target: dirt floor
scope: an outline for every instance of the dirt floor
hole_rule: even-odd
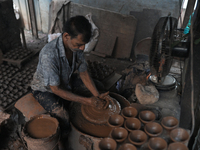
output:
[[[134,94],[134,88],[129,86],[128,90],[123,90],[119,91],[120,87],[118,80],[122,79],[126,80],[127,75],[134,69],[139,70],[136,75],[140,76],[140,75],[148,72],[150,70],[146,70],[146,58],[137,60],[137,62],[133,62],[129,60],[123,60],[112,58],[104,58],[90,54],[85,54],[86,60],[93,62],[97,62],[103,65],[108,66],[114,70],[114,74],[111,75],[110,79],[105,80],[105,84],[108,88],[106,90],[119,93],[128,99],[132,103],[137,102],[136,98]],[[0,127],[0,149],[5,150],[23,150],[27,149],[25,142],[21,134],[21,130],[25,122],[22,114],[18,110],[14,108],[14,102],[10,106],[5,109],[3,109],[6,113],[10,114],[10,118],[2,123]],[[180,113],[180,108],[179,104],[180,98],[178,95],[178,88],[168,91],[160,92],[160,97],[159,102],[149,106],[152,108],[160,112],[164,115],[172,115],[179,119]],[[47,34],[39,33],[39,37],[40,38],[36,39],[32,36],[30,31],[25,31],[26,40],[27,48],[35,52],[35,55],[21,64],[22,70],[26,70],[26,68],[33,67],[37,66],[39,52],[42,48],[47,42]],[[177,81],[180,81],[180,73],[181,75],[180,62],[178,61],[174,61],[173,66],[171,72],[172,75],[176,76]],[[113,78],[115,80],[109,80]]]

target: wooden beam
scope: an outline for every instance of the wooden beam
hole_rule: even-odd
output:
[[[34,1],[32,0],[28,0],[28,5],[30,17],[31,25],[32,35],[36,38],[38,38],[38,32],[36,18],[35,12]]]

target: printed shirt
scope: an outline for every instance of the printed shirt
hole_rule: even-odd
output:
[[[38,64],[37,69],[33,77],[33,79],[31,83],[31,87],[34,91],[49,92],[53,93],[52,92],[50,88],[50,84],[52,86],[61,86],[66,89],[70,91],[70,87],[69,84],[72,73],[76,70],[80,71],[78,72],[83,72],[87,70],[87,65],[86,60],[85,60],[83,51],[81,51],[73,52],[73,57],[72,66],[70,67],[69,63],[66,56],[62,38],[62,35],[60,36],[49,43],[47,43],[41,51],[39,55],[39,60]]]

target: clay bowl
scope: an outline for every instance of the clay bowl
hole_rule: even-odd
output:
[[[163,139],[159,137],[154,137],[150,139],[148,143],[148,146],[150,150],[166,150],[167,148],[167,142]]]
[[[162,126],[158,123],[154,122],[150,122],[146,124],[144,128],[144,130],[147,134],[148,135],[151,137],[155,137],[160,135],[163,131],[163,130]]]
[[[180,142],[177,142],[169,144],[168,149],[169,150],[188,150],[188,147],[184,144]]]
[[[176,118],[171,116],[166,116],[168,117],[164,117],[161,122],[161,125],[167,130],[171,130],[177,127],[179,123],[179,122]]]
[[[131,143],[137,146],[139,146],[143,144],[147,141],[147,137],[146,133],[141,130],[133,130],[135,131],[131,131],[129,134],[128,138]]]
[[[151,111],[147,110],[144,110],[139,113],[139,118],[141,122],[145,124],[151,122],[152,122],[156,119],[156,115]]]
[[[129,119],[125,120],[124,126],[127,130],[131,132],[131,131],[135,130],[139,130],[141,127],[141,123],[139,119],[135,118],[127,118]]]
[[[118,127],[114,128],[111,132],[111,136],[114,140],[118,142],[122,142],[127,138],[128,134],[128,132],[125,128],[121,127]]]
[[[189,134],[185,129],[181,128],[177,128],[173,129],[170,133],[170,139],[174,142],[180,142],[184,143],[188,141],[189,139]]]
[[[126,107],[122,109],[121,114],[125,119],[132,118],[136,117],[138,112],[136,108],[129,106],[130,107]]]
[[[99,146],[100,150],[116,150],[117,146],[117,144],[115,140],[111,138],[107,137],[108,138],[104,138],[99,142]]]
[[[113,114],[115,115],[111,115],[108,120],[108,125],[111,127],[118,127],[122,126],[124,122],[124,119],[121,115],[117,114]]]
[[[121,145],[118,150],[137,150],[137,149],[133,144],[129,143],[124,143],[126,144]]]

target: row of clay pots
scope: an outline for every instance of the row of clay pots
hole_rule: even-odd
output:
[[[168,146],[166,141],[160,137],[156,137],[162,134],[163,130],[163,128],[168,131],[170,132],[170,136],[171,142],[177,142],[184,143],[189,140],[189,135],[187,131],[185,129],[181,128],[177,128],[179,123],[177,119],[175,117],[169,116],[163,118],[161,122],[161,126],[159,123],[155,122],[156,116],[152,111],[148,110],[144,110],[139,113],[138,118],[134,118],[138,115],[137,109],[133,107],[126,107],[121,111],[121,115],[116,114],[109,117],[108,121],[108,125],[112,127],[113,127],[113,129],[110,135],[110,138],[119,143],[126,141],[128,139],[129,143],[130,143],[136,146],[140,146],[147,142],[148,136],[152,138],[148,141],[148,145],[149,149],[165,150]],[[144,131],[140,130],[142,123],[144,126]],[[100,149],[105,150],[101,148],[102,144],[100,141],[101,145],[99,144]],[[178,144],[182,147],[183,144]],[[185,146],[186,147],[184,150],[188,148]]]
[[[163,139],[159,137],[152,137],[154,138],[150,138],[150,140],[148,142],[148,148],[151,150],[188,150],[187,146],[184,144],[180,142],[178,142],[170,143],[168,147],[167,146],[167,142]],[[103,139],[102,139],[99,144],[99,146],[100,150],[116,150],[117,148],[117,142],[112,138],[108,137]],[[120,145],[118,149],[119,150],[137,150],[137,146],[133,145],[135,144],[129,143],[125,143],[121,145]]]

